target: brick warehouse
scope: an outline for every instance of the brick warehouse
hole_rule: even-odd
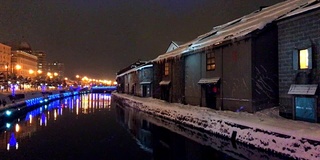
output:
[[[318,2],[315,2],[316,4],[301,8],[290,14],[284,17],[278,21],[278,32],[279,66],[279,92],[280,114],[285,117],[313,122],[320,122],[319,96],[319,92],[316,92],[319,83],[320,67],[320,59],[319,55],[320,51],[320,6]]]

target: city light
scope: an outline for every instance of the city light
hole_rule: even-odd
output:
[[[15,67],[18,71],[19,70],[22,68],[21,66],[17,64]]]
[[[29,74],[33,74],[34,72],[31,68],[29,71]]]

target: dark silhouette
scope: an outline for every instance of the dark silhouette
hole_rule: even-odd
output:
[[[7,102],[6,103],[5,99],[2,99],[2,105],[5,106],[6,106]]]

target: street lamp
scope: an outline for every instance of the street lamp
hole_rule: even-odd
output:
[[[6,63],[5,68],[6,69],[5,82],[4,84],[6,84],[6,90],[8,91],[9,88],[8,83],[8,75],[9,65],[10,64]]]
[[[8,80],[8,72],[9,66],[7,62],[5,66],[6,72],[6,80]]]
[[[17,73],[18,75],[18,71],[22,68],[21,66],[17,64],[15,67],[16,71],[17,69]]]
[[[29,71],[30,76],[31,75],[35,72],[31,69]]]

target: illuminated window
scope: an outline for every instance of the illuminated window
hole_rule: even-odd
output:
[[[165,64],[165,74],[166,76],[169,75],[169,63],[167,61]]]
[[[294,50],[293,53],[293,66],[294,70],[301,70],[308,69],[312,69],[312,51],[311,47],[306,49]]]
[[[309,58],[308,54],[308,50],[306,49],[302,49],[304,50],[299,50],[299,68],[302,69],[308,69],[308,56]]]
[[[208,53],[206,56],[206,68],[208,71],[213,70],[215,70],[216,65],[215,64],[215,54],[213,53]]]

